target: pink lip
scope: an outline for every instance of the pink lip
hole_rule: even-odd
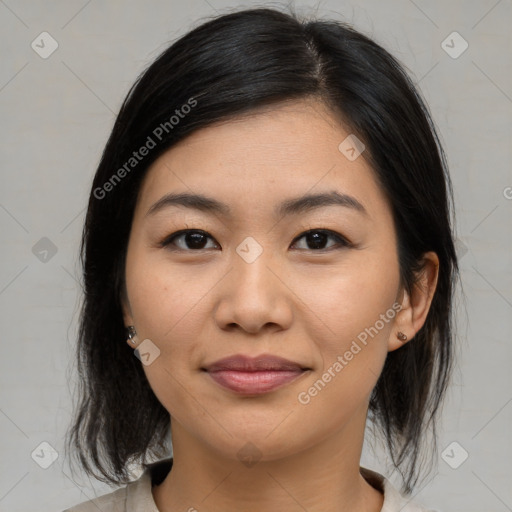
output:
[[[204,368],[215,382],[226,388],[241,394],[260,394],[269,392],[294,380],[304,373],[309,368],[304,368],[300,364],[276,356],[264,355],[255,358],[251,358],[241,355],[237,355],[222,359]]]
[[[231,390],[241,394],[260,394],[269,392],[290,382],[304,373],[303,370],[288,371],[284,370],[280,371],[264,371],[246,372],[227,370],[220,370],[213,372],[208,372],[212,379],[221,385]]]

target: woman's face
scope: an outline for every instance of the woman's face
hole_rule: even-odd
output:
[[[264,461],[298,452],[342,431],[353,420],[364,426],[369,397],[383,366],[388,351],[402,346],[395,333],[401,328],[399,272],[394,226],[390,207],[363,156],[356,158],[347,133],[319,102],[297,101],[255,115],[201,129],[162,155],[149,169],[140,190],[129,241],[126,266],[128,301],[124,308],[125,324],[136,328],[141,351],[148,382],[174,422],[211,449],[235,459],[240,449],[250,441]],[[283,357],[306,368],[278,387],[258,393],[253,386],[237,392],[218,383],[205,368],[217,360],[233,355],[258,356],[263,354]],[[169,201],[150,211],[167,194],[188,194],[208,197],[198,207]],[[324,195],[330,199],[304,201],[304,196]],[[191,235],[169,236],[181,230],[190,230]],[[239,373],[223,373],[228,380]],[[205,207],[222,203],[222,208]],[[285,373],[271,373],[269,379]]]

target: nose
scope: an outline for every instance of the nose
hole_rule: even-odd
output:
[[[217,325],[224,330],[242,329],[248,333],[255,334],[264,329],[280,330],[289,328],[291,324],[293,315],[292,303],[293,293],[282,276],[283,272],[269,254],[264,251],[253,261],[247,260],[235,253],[231,270],[222,281],[218,288],[218,301],[215,311],[215,320]]]

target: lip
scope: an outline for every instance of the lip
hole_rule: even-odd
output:
[[[293,371],[305,369],[309,369],[299,363],[280,357],[267,354],[263,354],[255,357],[251,357],[240,354],[221,359],[211,364],[207,365],[204,369],[209,372],[215,372],[221,370],[227,370],[244,372],[265,371],[285,371],[283,370]]]
[[[302,375],[310,369],[296,362],[275,356],[265,354],[254,358],[241,355],[236,355],[219,360],[203,369],[218,384],[239,394],[248,395],[267,393],[288,384]]]

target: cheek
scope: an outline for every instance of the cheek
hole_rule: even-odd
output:
[[[354,397],[369,393],[375,384],[387,355],[389,338],[396,313],[392,307],[395,302],[399,281],[399,272],[398,263],[393,254],[379,254],[361,251],[353,253],[346,261],[329,272],[325,268],[310,272],[297,281],[298,293],[304,300],[310,321],[306,323],[309,337],[315,343],[322,358],[320,374],[329,370],[336,375],[327,387],[340,390],[344,396],[347,391]],[[326,381],[331,378],[326,374]]]
[[[334,266],[330,269],[322,268],[313,268],[303,275],[296,281],[294,288],[307,306],[317,317],[317,321],[323,324],[323,331],[327,331],[331,337],[346,341],[355,336],[366,328],[372,326],[395,302],[399,284],[399,275],[398,262],[392,257],[374,257],[370,254],[364,254],[360,252],[353,255],[340,265]]]
[[[203,277],[199,278],[198,275],[205,276],[198,268],[190,267],[173,264],[166,259],[164,254],[159,254],[154,257],[148,256],[133,259],[133,265],[127,271],[128,288],[132,309],[139,327],[145,336],[167,346],[172,345],[167,341],[186,331],[191,339],[194,335],[193,328],[201,323],[193,320],[197,316],[198,306],[210,287]]]
[[[150,386],[161,404],[178,420],[194,413],[194,401],[190,399],[190,392],[182,386],[190,377],[189,373],[191,361],[197,360],[197,340],[200,339],[205,313],[202,309],[205,295],[212,285],[203,278],[198,278],[198,270],[172,265],[160,255],[153,257],[146,255],[140,258],[135,255],[127,266],[127,283],[131,306],[140,340],[150,339],[159,350],[159,354],[152,363],[142,366]]]
[[[397,289],[390,285],[388,278],[374,279],[367,266],[361,274],[353,273],[345,277],[326,279],[322,291],[311,287],[308,293],[308,302],[315,314],[311,315],[312,322],[308,326],[308,336],[316,345],[317,353],[321,354],[321,361],[314,374],[299,390],[302,394],[297,399],[309,417],[325,417],[326,411],[330,411],[323,426],[328,430],[344,424],[355,416],[357,409],[367,402],[382,370],[388,351],[388,341],[396,312],[392,307]]]

